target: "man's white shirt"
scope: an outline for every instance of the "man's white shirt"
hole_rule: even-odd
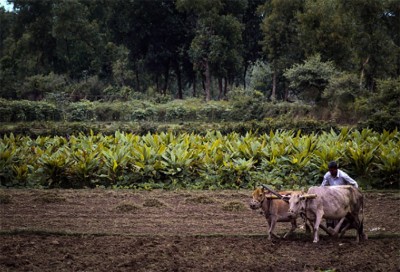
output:
[[[327,172],[324,176],[321,186],[325,186],[344,185],[352,185],[357,188],[358,188],[358,186],[357,182],[353,179],[346,173],[338,169],[337,172],[337,176],[335,177],[332,176],[330,172]]]

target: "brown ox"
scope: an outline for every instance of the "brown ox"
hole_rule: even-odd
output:
[[[334,235],[338,233],[341,225],[346,218],[348,222],[346,227],[353,227],[357,230],[357,234],[356,238],[357,242],[361,239],[366,239],[367,237],[363,230],[363,196],[359,190],[352,186],[325,186],[323,187],[311,187],[306,194],[300,193],[293,193],[290,198],[289,203],[289,212],[296,216],[300,214],[304,216],[311,222],[313,229],[313,235],[315,243],[319,241],[319,236],[318,231],[322,218],[333,220],[340,220],[336,226],[334,231]],[[308,198],[308,196],[317,196],[313,198]]]
[[[274,199],[272,195],[271,198],[267,198],[266,195],[269,191],[263,188],[256,188],[252,194],[253,198],[250,203],[250,208],[254,210],[261,208],[266,219],[268,224],[268,239],[271,240],[271,236],[274,236],[276,238],[281,238],[273,232],[277,222],[291,222],[291,229],[282,237],[285,238],[292,233],[297,227],[296,218],[290,216],[292,215],[288,212],[289,208],[289,204],[283,200],[279,199]],[[279,194],[286,196],[291,194],[295,191],[280,191]],[[305,228],[308,228],[307,224]]]

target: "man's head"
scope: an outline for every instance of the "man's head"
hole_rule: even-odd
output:
[[[337,165],[336,161],[331,161],[330,163],[329,161],[328,167],[329,171],[332,176],[336,177],[337,173],[338,166]]]

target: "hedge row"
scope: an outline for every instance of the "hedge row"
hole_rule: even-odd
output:
[[[304,134],[317,133],[323,131],[329,131],[333,129],[338,132],[338,127],[328,122],[318,121],[307,119],[303,120],[275,121],[271,119],[266,119],[262,121],[236,122],[183,122],[175,123],[143,122],[22,122],[14,124],[3,124],[0,128],[0,137],[9,134],[23,135],[32,137],[45,136],[56,136],[77,135],[81,133],[88,135],[91,131],[95,133],[102,133],[106,135],[111,135],[118,131],[140,135],[151,133],[171,132],[176,133],[193,133],[202,135],[213,130],[217,130],[224,134],[228,134],[234,132],[243,135],[251,131],[258,134],[268,133],[277,130],[299,130]]]
[[[46,121],[66,121],[70,122],[91,121],[119,121],[124,122],[131,121],[136,122],[140,121],[163,122],[190,121],[202,121],[206,122],[225,121],[238,121],[261,120],[268,117],[273,118],[278,117],[282,118],[287,116],[294,117],[312,117],[311,112],[311,107],[303,104],[287,103],[274,104],[260,101],[255,101],[251,99],[232,103],[224,101],[213,101],[205,104],[201,99],[178,100],[171,101],[165,104],[154,104],[148,101],[142,100],[135,100],[124,102],[99,102],[83,101],[72,103],[54,104],[47,102],[39,101],[39,102],[23,100],[15,101],[11,101],[0,99],[0,122]]]
[[[301,129],[308,132],[325,130],[338,125],[337,120],[326,121],[325,113],[326,109],[298,103],[275,103],[259,101],[253,98],[245,97],[241,100],[236,100],[232,102],[222,101],[213,101],[206,103],[199,99],[176,100],[161,104],[154,103],[143,100],[135,100],[124,102],[119,101],[113,102],[99,102],[83,101],[72,103],[55,104],[42,101],[37,102],[24,100],[18,101],[11,101],[0,99],[0,122],[6,123],[27,122],[41,122],[45,121],[62,122],[50,128],[46,124],[44,129],[46,133],[55,134],[61,134],[93,130],[106,133],[113,132],[109,127],[141,134],[150,131],[163,131],[171,129],[170,123],[185,123],[185,126],[178,126],[178,131],[188,131],[201,132],[204,128],[196,123],[211,123],[212,128],[228,132],[249,129],[267,132],[272,129]],[[358,129],[371,128],[377,131],[387,130],[391,131],[400,127],[399,114],[380,113],[365,117],[356,124],[349,124]],[[33,134],[37,133],[31,130],[31,126],[22,124],[21,126],[9,126],[0,130],[2,134],[11,132]],[[69,124],[65,125],[64,122],[84,122],[81,124]],[[112,122],[112,125],[98,125],[102,122]],[[252,124],[242,124],[251,120]]]

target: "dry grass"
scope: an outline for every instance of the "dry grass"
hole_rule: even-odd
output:
[[[46,203],[58,203],[65,202],[66,200],[66,198],[57,194],[53,193],[44,193],[39,195],[35,198],[34,199],[35,202]]]
[[[246,206],[241,202],[237,201],[230,201],[232,202],[225,203],[222,208],[224,211],[237,212],[243,211],[246,210]]]
[[[10,195],[4,192],[0,192],[0,204],[10,204],[12,201],[12,199]]]
[[[163,203],[157,199],[146,199],[143,204],[144,207],[160,207],[164,206],[164,203]]]
[[[135,204],[131,202],[127,201],[125,201],[120,203],[114,208],[119,212],[127,213],[130,212],[136,212],[140,210],[141,208]]]
[[[188,198],[184,201],[186,201],[186,203],[190,203],[207,204],[212,204],[216,202],[215,199],[212,198],[208,196],[202,195],[200,195],[200,196]]]

